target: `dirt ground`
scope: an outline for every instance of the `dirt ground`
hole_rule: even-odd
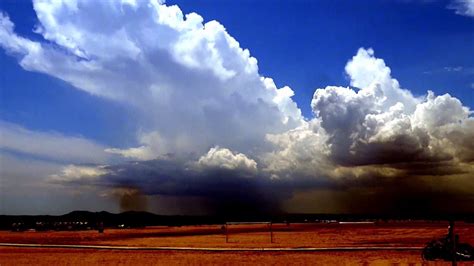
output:
[[[221,253],[199,252],[167,251],[106,251],[66,249],[46,249],[0,248],[0,262],[1,266],[14,265],[135,265],[233,265],[239,264],[254,265],[389,265],[394,264],[411,265],[421,265],[422,261],[418,252],[347,252],[320,252],[316,253],[288,252],[229,252]],[[431,265],[444,265],[439,263]]]
[[[105,234],[99,234],[95,231],[43,232],[16,232],[0,231],[0,242],[7,243],[74,244],[132,246],[203,247],[354,247],[366,246],[389,247],[422,247],[427,242],[435,238],[441,237],[447,233],[447,223],[417,222],[394,222],[361,225],[347,224],[276,224],[272,226],[274,244],[270,242],[270,231],[267,225],[233,225],[228,228],[229,236],[227,244],[223,228],[219,226],[153,227],[140,229],[106,229]],[[236,252],[136,251],[34,248],[22,248],[2,247],[0,251],[0,265],[22,265],[29,264],[40,265],[115,264],[127,265],[160,264],[282,264],[355,265],[422,265],[420,251],[355,251],[333,252]],[[460,241],[474,244],[474,224],[456,223],[456,233],[460,235]],[[427,265],[444,265],[444,263],[431,263]],[[474,265],[472,262],[464,265]]]

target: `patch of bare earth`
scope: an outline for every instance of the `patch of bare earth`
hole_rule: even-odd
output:
[[[234,265],[238,264],[259,265],[327,265],[358,264],[385,265],[395,263],[407,264],[412,263],[420,263],[419,252],[320,252],[316,253],[290,252],[227,252],[223,253],[203,252],[163,251],[115,251],[72,249],[34,249],[12,248],[0,248],[0,262],[1,266],[12,265],[127,265],[209,265]]]
[[[228,244],[221,225],[174,227],[152,227],[140,229],[106,229],[104,234],[100,234],[95,231],[47,232],[14,232],[0,231],[0,242],[17,243],[110,245],[122,246],[213,247],[341,247],[361,247],[365,246],[388,247],[421,247],[430,240],[444,236],[447,232],[447,223],[417,222],[393,222],[361,225],[349,224],[276,224],[272,226],[274,243],[270,243],[270,230],[264,225],[234,225],[229,227]],[[420,251],[357,251],[335,252],[232,252],[144,251],[70,249],[20,248],[2,247],[0,251],[0,265],[46,265],[85,264],[89,265],[106,264],[142,265],[153,264],[272,264],[280,265],[299,264],[339,265],[344,264],[368,264],[372,265],[403,264],[422,264]],[[474,244],[474,224],[456,223],[456,233],[460,235],[460,241]]]

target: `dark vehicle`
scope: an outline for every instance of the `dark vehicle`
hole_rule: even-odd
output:
[[[474,261],[474,248],[470,244],[466,243],[457,243],[457,235],[454,243],[448,235],[447,237],[436,240],[430,241],[422,251],[422,256],[424,260],[438,260],[453,261],[454,258],[457,261]]]

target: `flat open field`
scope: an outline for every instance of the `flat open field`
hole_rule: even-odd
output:
[[[447,223],[413,222],[393,222],[391,223],[363,224],[282,224],[273,224],[273,243],[270,243],[270,232],[267,225],[233,225],[228,228],[229,236],[227,244],[223,228],[219,226],[150,227],[142,229],[106,229],[105,234],[99,234],[95,231],[41,232],[16,232],[0,231],[0,243],[61,244],[104,245],[154,247],[216,247],[235,248],[288,247],[423,247],[425,243],[435,238],[441,237],[447,233]],[[135,251],[121,250],[101,250],[79,249],[0,247],[0,265],[41,264],[45,265],[58,264],[179,264],[234,264],[238,263],[251,264],[360,264],[381,265],[392,264],[423,264],[419,250],[395,251],[385,250],[381,251],[281,252],[268,251],[264,252],[248,252],[162,251],[139,250]],[[456,233],[460,235],[460,241],[474,244],[474,224],[456,223]],[[466,266],[474,263],[465,263]]]
[[[251,252],[221,253],[199,252],[169,251],[108,251],[60,249],[33,249],[11,248],[0,248],[0,265],[7,265],[80,265],[116,264],[129,265],[173,265],[177,264],[224,265],[246,264],[257,265],[324,265],[365,264],[369,263],[373,265],[407,264],[415,262],[421,263],[418,252],[392,252],[386,251],[382,253],[372,252],[320,252],[316,253],[286,252]]]

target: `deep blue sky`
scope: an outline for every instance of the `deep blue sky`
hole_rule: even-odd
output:
[[[274,78],[278,86],[289,85],[297,92],[295,98],[306,116],[310,115],[310,101],[315,88],[324,87],[328,85],[348,85],[343,69],[346,63],[355,53],[359,47],[373,47],[377,57],[383,58],[403,87],[410,89],[416,94],[424,94],[429,88],[438,94],[447,92],[459,98],[467,105],[474,106],[474,92],[471,85],[474,81],[474,19],[457,15],[445,7],[449,4],[445,1],[430,2],[422,1],[373,1],[369,0],[351,1],[228,1],[206,0],[204,1],[167,1],[178,4],[185,13],[194,11],[200,14],[207,20],[217,19],[227,28],[228,32],[240,42],[241,46],[250,49],[252,55],[258,59],[261,73]],[[461,66],[471,73],[449,73],[443,68]]]
[[[474,18],[460,16],[446,8],[446,1],[237,1],[206,0],[184,1],[168,1],[169,4],[178,4],[184,13],[195,12],[203,16],[205,21],[218,20],[225,26],[230,34],[259,61],[260,72],[267,77],[272,77],[279,86],[289,85],[296,93],[294,98],[306,117],[311,117],[310,103],[314,89],[331,85],[349,85],[344,72],[344,65],[356,52],[359,47],[373,47],[377,57],[383,58],[403,87],[418,95],[425,94],[428,88],[438,94],[449,93],[458,98],[467,106],[474,107]],[[42,74],[27,72],[20,67],[15,59],[1,51],[0,56],[1,75],[0,80],[0,118],[36,130],[54,130],[65,134],[78,135],[94,139],[104,144],[119,147],[127,147],[134,144],[137,125],[129,122],[129,111],[120,105],[71,88],[68,84]],[[16,26],[16,32],[31,39],[41,38],[31,31],[37,20],[30,1],[1,0],[0,10],[7,13]],[[110,116],[123,119],[123,123],[110,124]],[[462,67],[462,71],[447,71],[455,67]]]

